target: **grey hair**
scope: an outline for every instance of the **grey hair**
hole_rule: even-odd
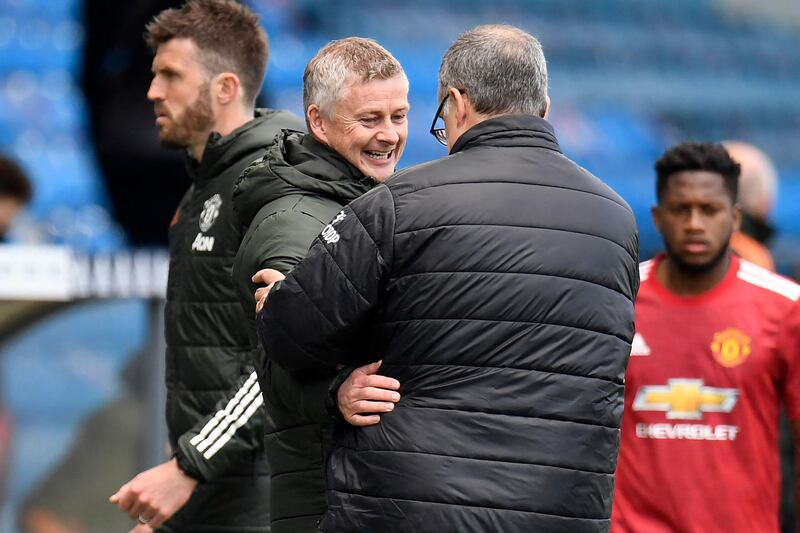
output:
[[[778,175],[774,165],[768,156],[761,150],[751,144],[739,141],[723,141],[723,145],[733,160],[740,164],[741,170],[739,181],[739,190],[738,201],[744,211],[760,218],[766,218],[774,205],[778,187]]]
[[[328,118],[332,115],[334,105],[342,96],[343,90],[353,82],[365,83],[375,79],[385,80],[400,75],[406,78],[402,67],[395,57],[373,39],[350,37],[332,41],[323,47],[307,64],[303,79],[303,105],[306,112],[311,104],[316,104]]]
[[[439,99],[443,98],[450,87],[464,91],[478,113],[493,116],[505,114],[528,114],[543,117],[547,107],[547,91],[548,83],[546,63],[540,42],[527,32],[510,25],[481,25],[461,35],[444,54],[439,72]]]

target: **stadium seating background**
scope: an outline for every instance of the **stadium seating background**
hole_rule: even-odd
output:
[[[774,158],[781,174],[781,192],[774,218],[781,235],[775,246],[780,269],[792,274],[800,259],[800,217],[794,216],[794,202],[800,195],[800,99],[800,34],[798,30],[749,19],[725,8],[725,2],[706,0],[641,1],[635,0],[503,0],[490,3],[467,0],[380,2],[302,0],[298,1],[255,0],[250,3],[260,13],[271,38],[271,60],[263,94],[269,105],[301,111],[301,83],[304,64],[329,39],[358,34],[378,39],[402,60],[411,81],[411,128],[404,166],[444,155],[442,150],[426,133],[436,105],[436,74],[441,54],[460,32],[482,22],[512,22],[539,35],[545,49],[551,74],[552,118],[565,152],[617,189],[633,206],[641,223],[644,256],[656,251],[660,246],[647,213],[652,200],[652,161],[668,144],[688,139],[701,140],[743,139],[758,145]],[[112,250],[124,246],[124,236],[108,217],[106,195],[88,139],[86,106],[77,84],[83,38],[80,0],[5,0],[0,6],[0,150],[14,154],[34,176],[38,192],[28,222],[16,231],[17,238],[65,242],[87,250]]]
[[[482,22],[511,22],[535,33],[543,43],[550,70],[553,123],[565,153],[610,184],[631,204],[640,223],[643,259],[661,247],[648,215],[654,196],[653,160],[670,144],[685,140],[744,139],[764,149],[775,161],[782,181],[774,219],[780,235],[773,248],[781,271],[795,275],[800,264],[800,217],[796,206],[800,190],[800,30],[773,20],[753,20],[717,0],[535,0],[461,1],[252,0],[271,37],[271,57],[263,98],[270,107],[287,107],[301,114],[301,81],[305,63],[328,40],[353,34],[378,39],[402,61],[411,82],[410,132],[403,167],[442,156],[445,151],[427,133],[436,105],[436,77],[440,56],[459,33]],[[0,151],[16,157],[34,178],[37,197],[14,233],[15,240],[64,243],[89,253],[118,251],[126,246],[124,231],[110,218],[108,197],[89,142],[87,107],[78,85],[83,34],[81,0],[0,0]],[[0,370],[3,402],[15,415],[12,467],[0,531],[15,531],[15,506],[63,452],[86,414],[121,390],[116,372],[136,349],[147,342],[143,303],[135,301],[105,302],[56,317],[0,347]]]

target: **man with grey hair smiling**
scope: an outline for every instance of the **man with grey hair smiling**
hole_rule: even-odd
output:
[[[347,38],[326,44],[308,64],[304,76],[304,105],[309,134],[284,129],[264,156],[244,172],[234,190],[234,205],[241,224],[248,229],[234,263],[234,274],[241,302],[251,322],[251,331],[255,331],[253,294],[259,281],[258,270],[270,268],[286,273],[305,256],[313,240],[347,203],[392,175],[403,150],[407,134],[408,82],[399,62],[379,44],[369,39]],[[377,375],[380,363],[294,376],[268,362],[262,351],[256,351],[254,359],[268,414],[266,450],[271,472],[271,533],[297,533],[316,531],[316,524],[325,510],[323,443],[328,440],[335,414],[340,421],[358,425],[376,423],[398,398],[396,380]]]
[[[625,202],[604,183],[565,157],[546,118],[549,105],[545,59],[537,39],[516,27],[495,25],[478,27],[462,35],[445,53],[440,70],[439,109],[430,131],[449,148],[449,157],[403,171],[348,205],[319,236],[307,256],[282,282],[278,272],[264,272],[261,279],[272,285],[256,322],[269,359],[294,375],[331,371],[339,365],[360,365],[380,356],[382,373],[399,381],[401,400],[373,426],[340,428],[327,464],[328,511],[319,528],[325,532],[401,531],[608,532],[623,403],[624,373],[634,333],[634,300],[638,287],[638,238],[634,216]]]

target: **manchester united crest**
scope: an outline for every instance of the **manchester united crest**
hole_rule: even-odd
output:
[[[217,219],[222,201],[220,194],[216,194],[204,202],[203,209],[199,218],[199,225],[202,232],[207,232]]]
[[[713,356],[718,363],[725,367],[730,368],[739,366],[747,359],[751,352],[751,339],[737,328],[727,328],[725,330],[715,333],[711,345],[711,349]]]

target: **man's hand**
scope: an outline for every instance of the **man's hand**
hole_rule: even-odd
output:
[[[266,287],[261,287],[257,289],[255,294],[256,306],[256,314],[260,313],[260,312],[263,307],[269,292],[276,282],[285,279],[285,276],[279,271],[272,269],[262,269],[253,275],[251,279],[253,283],[258,284],[262,283],[266,285]]]
[[[134,528],[129,531],[129,533],[153,533],[154,530],[147,524],[142,524],[138,523]]]
[[[337,392],[337,401],[339,410],[346,421],[355,426],[366,426],[379,423],[381,415],[365,413],[384,413],[392,411],[395,403],[400,400],[400,395],[397,391],[400,387],[400,383],[395,379],[377,374],[382,362],[382,360],[368,365],[356,368],[342,384]]]
[[[197,485],[198,481],[181,472],[177,464],[177,460],[173,459],[141,473],[124,485],[113,495],[108,499],[111,503],[117,505],[121,511],[126,512],[131,518],[154,529],[158,528],[186,503]]]

